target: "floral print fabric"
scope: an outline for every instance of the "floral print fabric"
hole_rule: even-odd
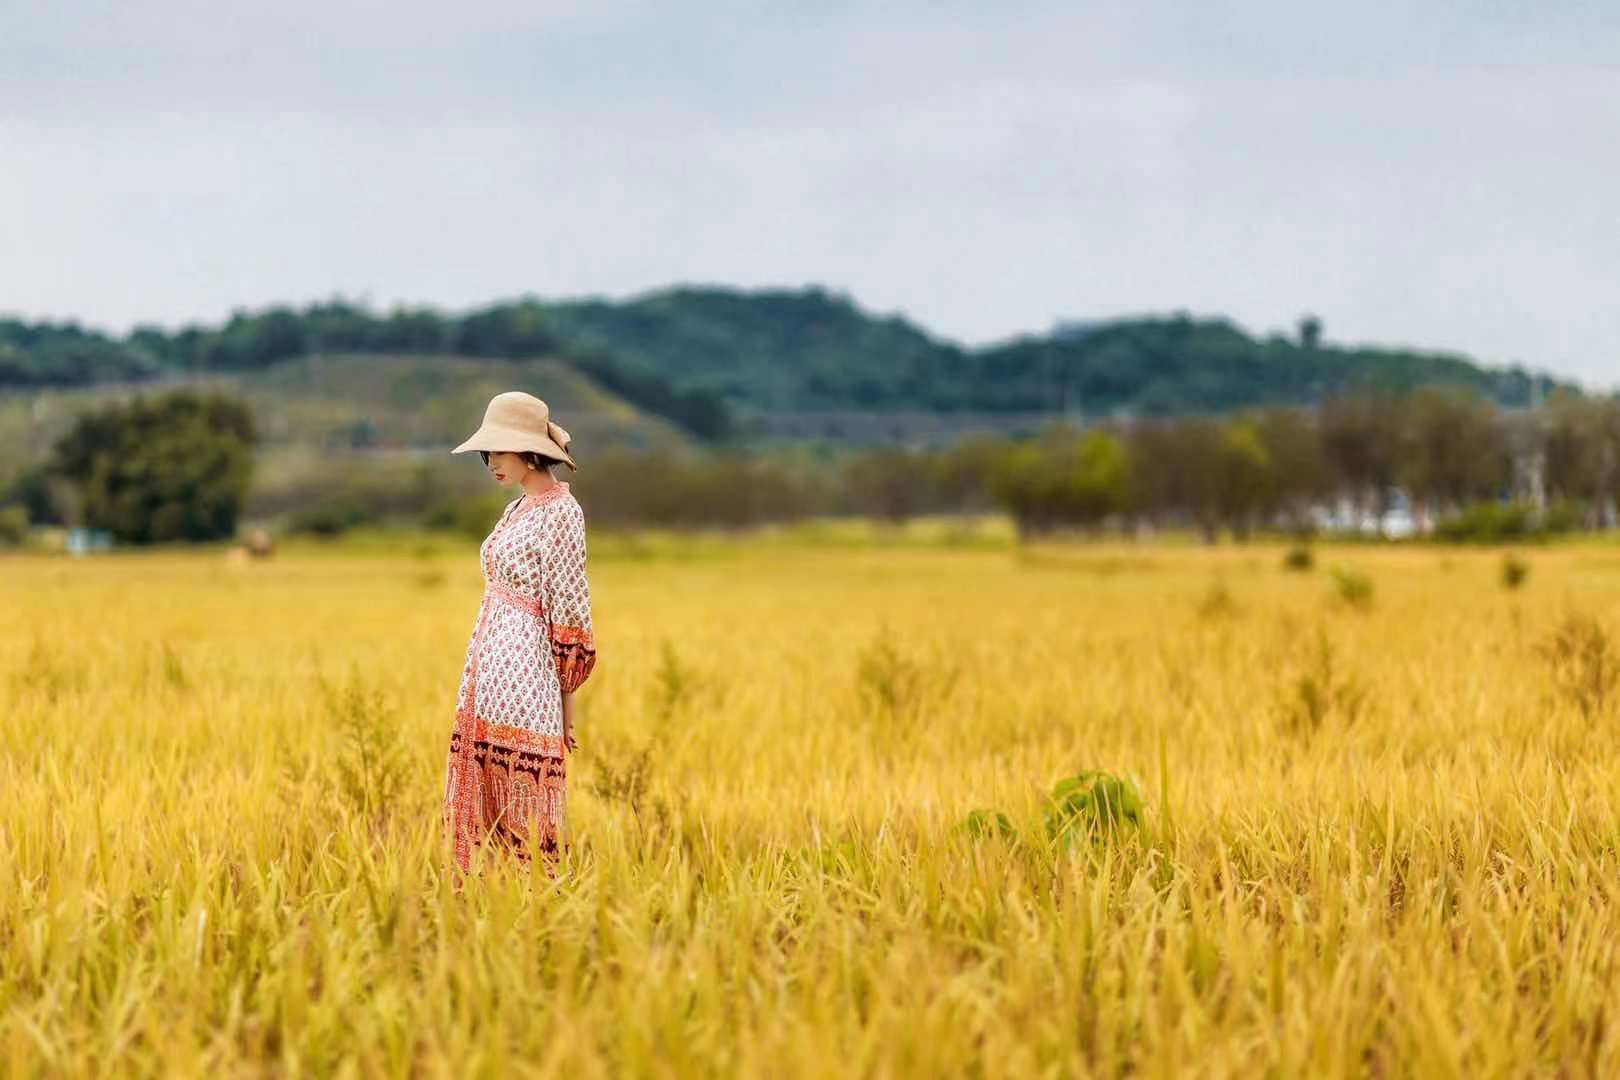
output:
[[[472,853],[491,839],[526,863],[534,853],[555,854],[563,824],[565,763],[561,694],[576,689],[591,675],[595,662],[582,509],[564,480],[536,496],[526,494],[510,503],[480,549],[485,588],[466,653],[449,749],[443,815],[459,869],[469,870]]]

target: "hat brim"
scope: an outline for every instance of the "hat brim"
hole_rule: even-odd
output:
[[[473,451],[500,452],[533,452],[562,461],[574,470],[578,468],[571,456],[552,439],[529,432],[485,424],[470,437],[452,450],[452,454]]]

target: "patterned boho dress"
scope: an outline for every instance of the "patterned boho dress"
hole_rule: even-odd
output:
[[[480,549],[485,588],[466,654],[449,748],[442,817],[459,869],[469,871],[474,852],[490,841],[528,866],[538,851],[549,865],[563,841],[565,770],[561,693],[579,688],[591,672],[595,661],[586,560],[583,510],[563,480],[538,495],[524,494],[510,503]]]

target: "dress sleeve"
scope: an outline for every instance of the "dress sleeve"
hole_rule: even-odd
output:
[[[559,509],[544,554],[543,593],[553,660],[556,665],[562,692],[571,692],[584,682],[593,669],[596,655],[592,631],[589,587],[586,572],[586,551],[583,510],[569,499]]]

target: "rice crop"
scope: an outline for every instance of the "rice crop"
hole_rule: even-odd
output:
[[[992,1076],[1618,1075],[1620,740],[1613,680],[1620,559],[1599,546],[1546,547],[1519,589],[1502,589],[1500,556],[1482,550],[1318,546],[1323,565],[1354,565],[1359,606],[1284,564],[1285,547],[833,545],[792,539],[602,544],[590,563],[600,661],[579,699],[579,752],[568,762],[569,849],[555,879],[495,863],[463,894],[450,889],[438,819],[453,698],[480,586],[475,552],[423,546],[293,546],[260,563],[178,552],[0,559],[0,1068],[7,1076],[97,1074]]]

